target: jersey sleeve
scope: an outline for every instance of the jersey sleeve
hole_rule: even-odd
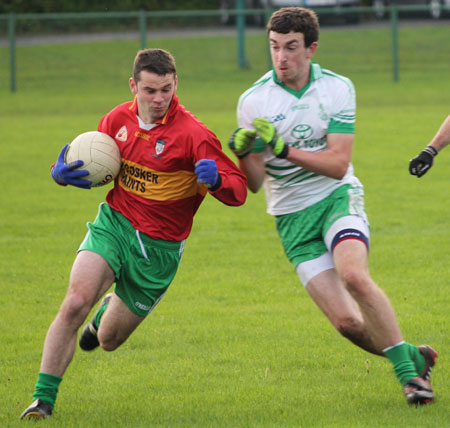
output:
[[[237,119],[238,127],[243,128],[250,129],[254,130],[254,126],[252,124],[255,118],[264,117],[263,114],[258,111],[257,104],[253,101],[251,96],[244,93],[240,98],[238,102],[237,111]],[[262,153],[265,148],[265,144],[261,138],[257,137],[255,140],[251,153]]]
[[[340,77],[338,81],[339,85],[339,89],[335,92],[335,96],[333,100],[333,106],[332,115],[329,122],[328,133],[355,133],[356,100],[355,91],[353,83],[347,78]]]
[[[208,190],[214,197],[226,205],[235,206],[240,206],[246,201],[247,193],[247,181],[246,177],[235,164],[223,151],[220,143],[214,134],[210,133],[198,144],[194,154],[196,162],[201,159],[211,159],[216,162],[221,181],[220,186],[215,190]]]
[[[106,116],[103,116],[100,120],[99,124],[98,125],[97,130],[100,132],[104,132],[104,133],[108,130],[107,127],[106,120]]]

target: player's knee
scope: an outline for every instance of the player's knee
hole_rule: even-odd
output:
[[[358,301],[365,298],[370,292],[371,284],[370,278],[366,272],[355,268],[350,267],[345,269],[341,274],[341,278],[350,294]]]
[[[99,341],[100,345],[100,346],[104,351],[111,352],[117,349],[120,346],[116,343],[111,341]]]
[[[101,331],[99,331],[98,338],[100,346],[104,351],[111,352],[117,349],[125,340],[120,339],[118,336],[114,335],[109,335],[101,334]]]
[[[72,293],[67,295],[61,307],[59,315],[62,320],[68,323],[75,324],[81,324],[84,320],[88,314],[91,308],[88,302],[83,295],[76,293]]]

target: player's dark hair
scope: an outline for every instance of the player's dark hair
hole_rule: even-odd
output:
[[[172,74],[176,75],[176,67],[174,58],[170,52],[160,49],[147,49],[138,51],[134,62],[133,73],[133,77],[136,83],[140,80],[140,74],[143,70],[162,76],[168,74]]]
[[[315,12],[309,9],[298,7],[285,7],[287,8],[282,8],[273,13],[267,25],[267,32],[273,31],[277,33],[286,34],[292,31],[304,34],[305,47],[309,47],[313,42],[317,42],[319,38],[319,32],[320,28],[318,18]]]

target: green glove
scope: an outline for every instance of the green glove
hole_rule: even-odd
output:
[[[256,136],[256,131],[243,128],[237,128],[233,133],[230,138],[228,144],[231,150],[235,153],[237,157],[241,159],[248,155],[252,149]]]
[[[289,147],[280,136],[278,136],[275,128],[270,122],[265,119],[261,118],[256,118],[252,123],[255,127],[258,134],[264,142],[270,146],[275,156],[279,158],[286,158],[289,151]]]

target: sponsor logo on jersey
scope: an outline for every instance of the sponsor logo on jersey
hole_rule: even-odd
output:
[[[311,149],[315,150],[324,148],[327,144],[326,136],[319,138],[311,138],[314,132],[313,128],[309,125],[305,124],[300,124],[295,126],[292,130],[290,134],[296,141],[288,143],[293,147],[301,149]]]
[[[297,139],[305,140],[309,138],[313,135],[313,130],[311,126],[304,124],[299,124],[294,127],[291,132],[291,136]]]
[[[125,125],[123,125],[119,130],[116,135],[115,138],[119,141],[124,142],[126,141],[128,137],[127,133],[127,129]]]
[[[147,199],[159,201],[179,200],[195,196],[198,193],[205,195],[207,190],[205,186],[197,184],[197,177],[194,171],[179,170],[171,172],[161,171],[156,171],[145,166],[128,160],[123,160],[121,170],[118,178],[120,187],[129,192]]]
[[[287,117],[282,114],[277,114],[279,115],[272,116],[270,119],[271,124],[272,123],[275,123],[283,120]]]
[[[150,137],[148,134],[138,131],[135,132],[135,137],[142,138],[148,141],[149,141]]]
[[[294,147],[297,148],[306,150],[307,149],[314,149],[316,150],[326,148],[327,144],[326,136],[322,136],[324,137],[314,139],[302,140],[301,139],[289,144]]]
[[[297,104],[299,105],[295,105],[291,107],[291,111],[302,110],[310,109],[309,108],[309,104]]]

